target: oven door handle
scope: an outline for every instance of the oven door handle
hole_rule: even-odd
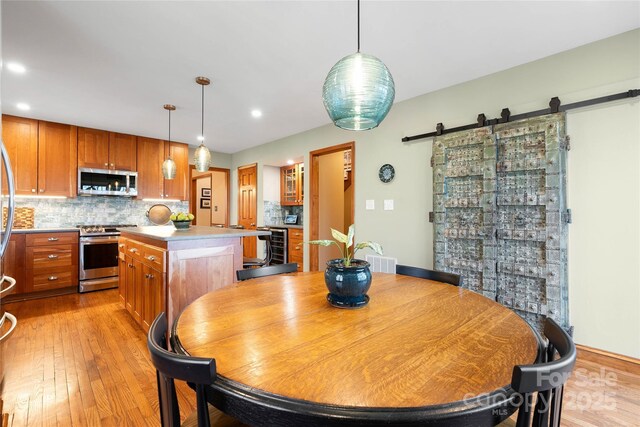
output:
[[[87,239],[82,239],[81,237],[80,242],[80,243],[85,245],[90,244],[116,244],[118,243],[118,239],[102,238],[91,238],[91,240]]]

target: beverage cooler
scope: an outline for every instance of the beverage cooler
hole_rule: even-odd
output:
[[[10,338],[17,325],[17,320],[11,313],[5,312],[3,304],[3,298],[13,292],[16,285],[15,279],[4,275],[4,255],[8,245],[14,218],[15,202],[14,180],[7,151],[0,139],[0,148],[2,161],[0,163],[2,171],[1,175],[4,179],[0,179],[0,213],[6,208],[7,214],[6,225],[2,223],[2,228],[0,231],[0,338],[0,389],[4,378],[5,351],[9,343]],[[1,188],[6,183],[6,188]]]

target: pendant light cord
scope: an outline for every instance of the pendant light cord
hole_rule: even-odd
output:
[[[201,127],[201,135],[203,139],[202,142],[203,145],[204,143],[204,85],[202,85],[202,108]]]
[[[360,50],[360,0],[357,0],[357,51],[359,54]]]
[[[171,159],[171,147],[172,149],[171,142],[171,109],[168,109],[169,117],[168,133],[169,145],[169,150],[168,159]]]

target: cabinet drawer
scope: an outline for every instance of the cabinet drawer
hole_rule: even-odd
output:
[[[152,246],[144,245],[144,258],[143,262],[149,266],[161,272],[165,272],[165,251],[159,248]]]
[[[53,245],[76,244],[78,243],[78,233],[72,232],[67,233],[35,233],[26,235],[26,246],[40,246]]]
[[[77,245],[58,245],[57,246],[35,247],[31,247],[27,248],[27,263],[33,267],[34,271],[41,271],[47,269],[59,267],[70,267],[77,264]]]
[[[33,291],[41,291],[67,287],[77,285],[77,280],[74,272],[67,268],[57,270],[39,273],[35,273],[33,276]]]
[[[289,229],[289,239],[291,240],[295,239],[303,241],[303,230],[299,229]]]
[[[137,260],[142,260],[144,256],[144,251],[145,245],[139,242],[127,239],[125,243],[125,248],[126,254]]]

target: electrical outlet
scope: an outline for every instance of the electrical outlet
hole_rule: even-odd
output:
[[[370,199],[369,199],[367,200],[366,201],[366,210],[374,210],[375,208],[375,201]]]
[[[392,199],[388,199],[384,200],[384,210],[394,210],[394,200]]]

